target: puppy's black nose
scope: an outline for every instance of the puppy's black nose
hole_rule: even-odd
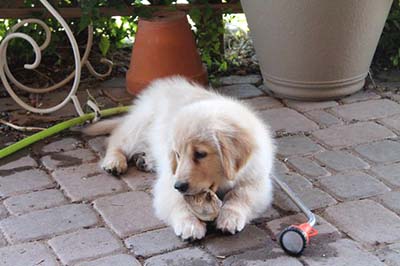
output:
[[[177,181],[174,185],[174,188],[178,190],[179,192],[183,193],[187,191],[189,187],[189,184],[186,182]]]

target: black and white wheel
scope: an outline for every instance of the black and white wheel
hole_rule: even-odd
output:
[[[303,252],[307,244],[307,239],[306,235],[302,230],[298,228],[293,226],[290,226],[281,232],[279,239],[279,242],[283,250],[288,254],[292,256],[300,256]]]

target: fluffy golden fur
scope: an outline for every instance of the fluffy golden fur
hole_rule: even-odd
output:
[[[268,127],[257,116],[252,110],[241,102],[218,94],[179,77],[156,80],[137,99],[129,115],[119,121],[106,121],[94,125],[87,130],[88,134],[104,133],[105,129],[115,128],[112,132],[102,167],[107,171],[115,175],[123,174],[127,169],[127,161],[139,152],[145,154],[141,159],[141,168],[145,170],[155,169],[157,173],[157,180],[154,186],[154,207],[157,216],[172,227],[177,235],[183,238],[200,239],[206,235],[206,225],[189,210],[183,196],[196,194],[209,189],[224,195],[223,204],[215,223],[220,230],[234,233],[242,230],[248,222],[262,214],[272,201],[272,185],[270,177],[274,155],[274,148]]]

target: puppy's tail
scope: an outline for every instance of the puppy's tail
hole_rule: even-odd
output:
[[[82,132],[87,135],[93,136],[110,134],[117,126],[120,122],[122,118],[113,118],[115,119],[110,119],[101,121],[93,124],[83,129]]]

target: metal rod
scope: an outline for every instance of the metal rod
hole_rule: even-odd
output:
[[[105,74],[96,72],[88,60],[89,53],[90,53],[93,41],[93,24],[88,25],[88,39],[85,51],[81,59],[79,50],[75,39],[71,30],[66,22],[47,0],[39,0],[63,27],[71,44],[75,61],[75,68],[73,72],[68,75],[65,79],[53,85],[46,88],[33,88],[20,83],[13,75],[7,64],[7,53],[8,43],[11,39],[18,38],[22,38],[29,42],[33,48],[36,56],[34,63],[25,65],[25,69],[34,69],[40,64],[41,58],[41,52],[49,45],[51,37],[51,32],[46,23],[38,19],[26,19],[19,22],[12,27],[9,33],[0,44],[0,78],[3,83],[5,88],[16,103],[25,109],[31,112],[44,114],[56,111],[64,107],[68,102],[72,101],[78,114],[83,115],[82,107],[77,98],[76,94],[80,81],[81,69],[83,65],[86,65],[90,73],[97,78],[103,78],[107,76],[111,73],[113,63],[109,60],[102,58],[100,62],[108,66],[107,72]],[[73,79],[73,84],[69,93],[63,101],[54,106],[47,108],[37,108],[26,103],[14,92],[14,88],[9,84],[12,84],[22,90],[32,93],[44,94],[60,88],[67,84]],[[39,46],[33,38],[16,30],[28,23],[34,23],[39,25],[45,30],[45,41]]]
[[[272,177],[275,182],[289,197],[296,205],[306,216],[308,220],[308,222],[306,222],[312,226],[314,226],[316,222],[316,220],[315,215],[311,212],[309,208],[305,206],[305,205],[289,187],[288,185],[278,178],[274,176],[272,176]]]

